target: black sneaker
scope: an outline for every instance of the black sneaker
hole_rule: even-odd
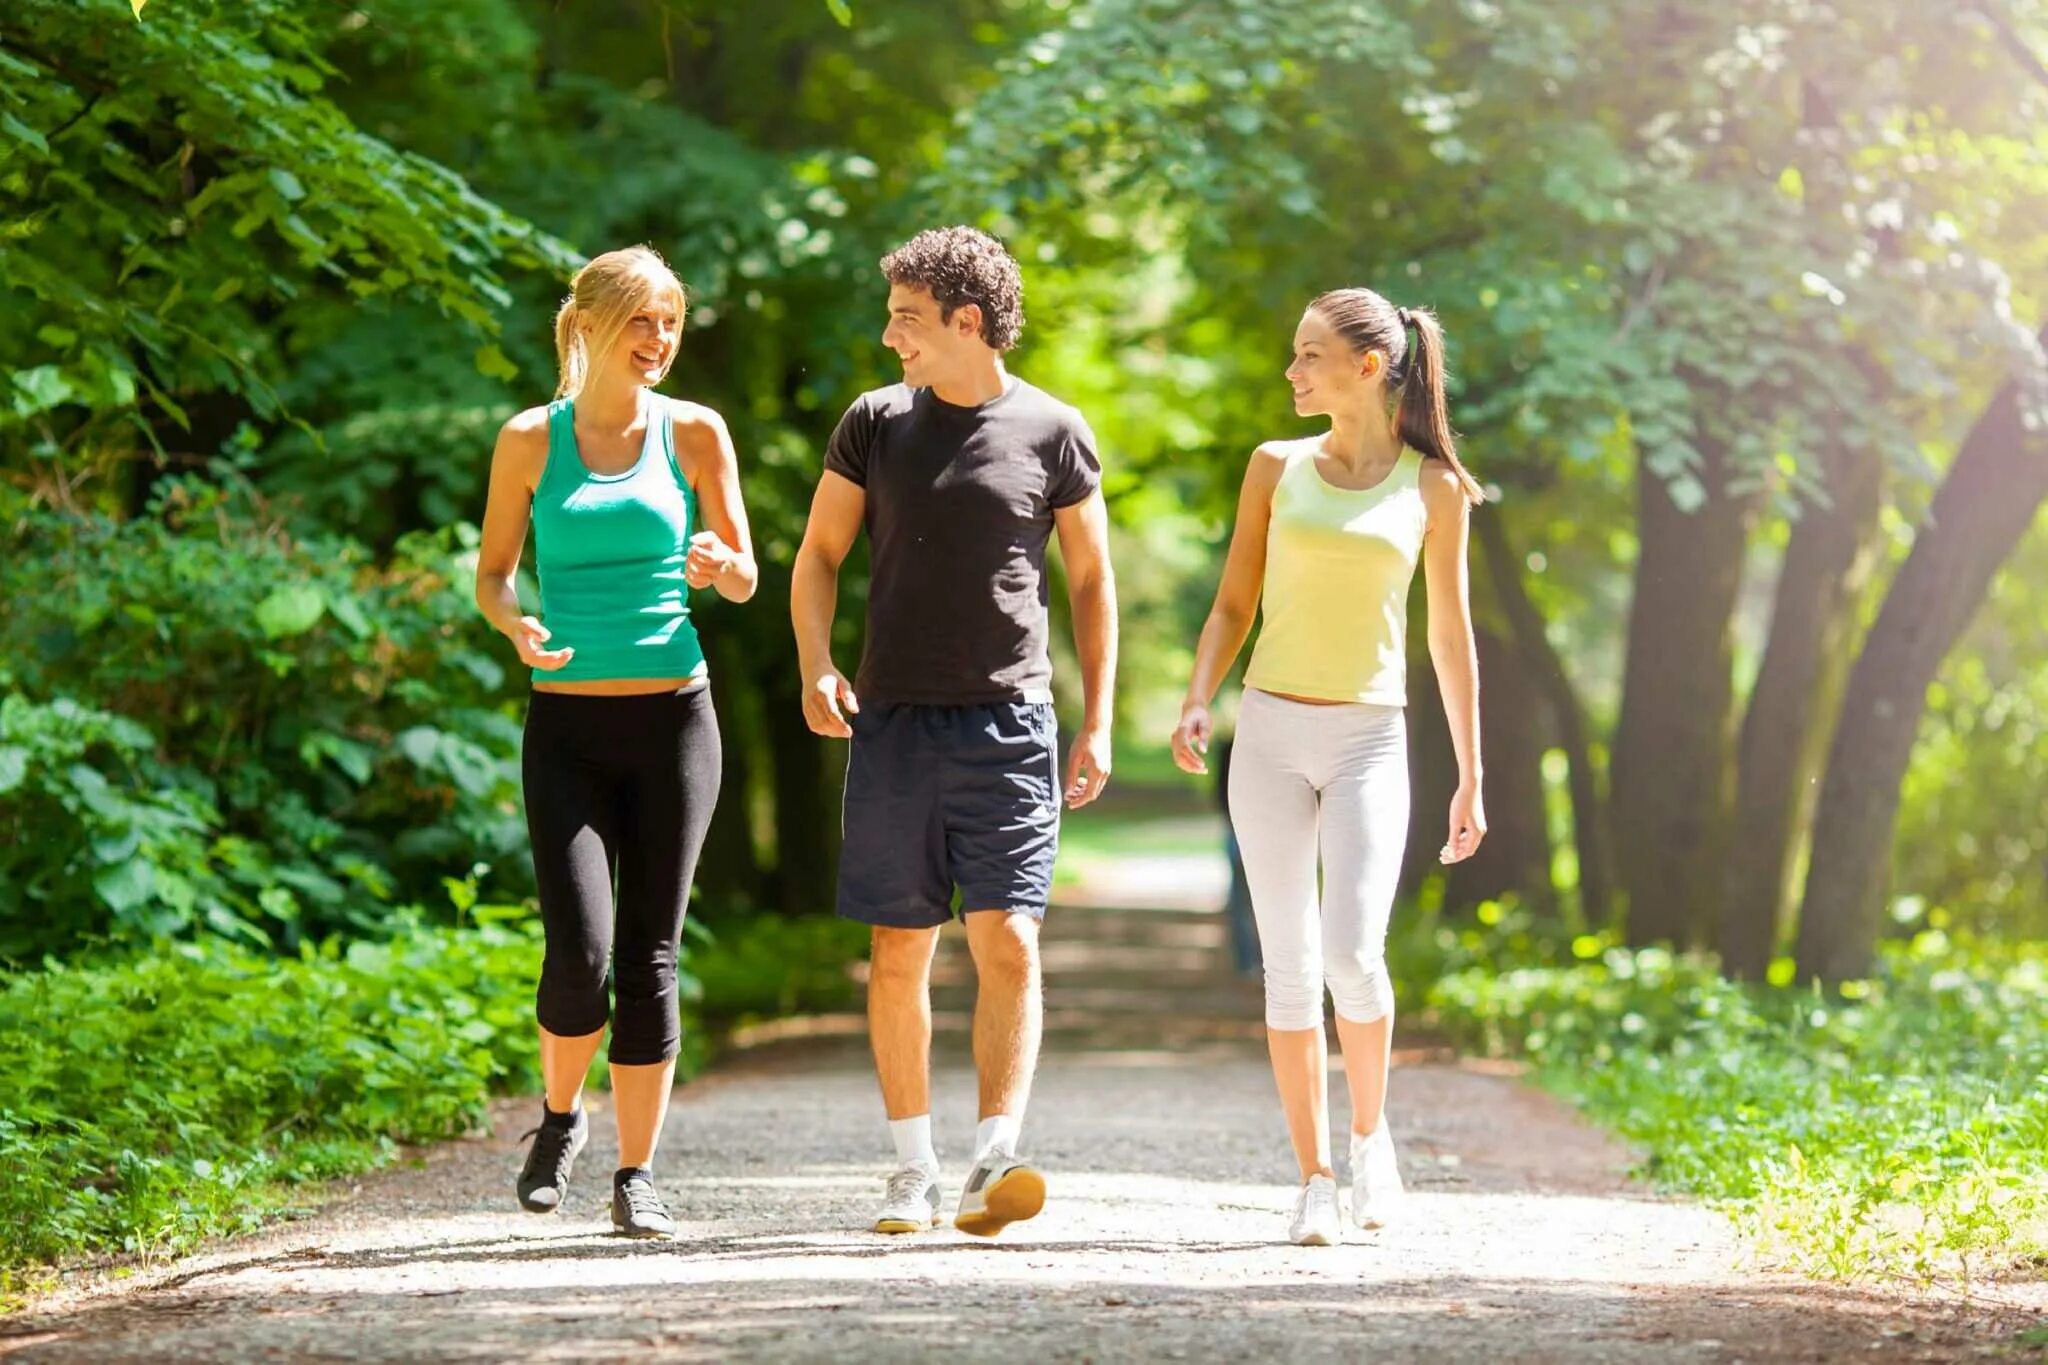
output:
[[[636,1172],[622,1180],[615,1180],[612,1207],[612,1221],[617,1235],[635,1238],[673,1238],[677,1226],[658,1194],[649,1176]]]
[[[570,1125],[543,1124],[522,1136],[533,1140],[517,1184],[519,1202],[523,1208],[536,1213],[555,1212],[562,1205],[575,1158],[588,1141],[588,1121],[584,1110],[579,1106]]]

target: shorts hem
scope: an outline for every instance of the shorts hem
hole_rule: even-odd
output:
[[[868,906],[842,904],[835,908],[837,917],[876,927],[915,929],[941,927],[953,918],[951,908],[942,906],[913,906],[898,908],[880,908]]]

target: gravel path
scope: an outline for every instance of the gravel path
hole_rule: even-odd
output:
[[[611,1136],[602,1096],[594,1097],[595,1131],[564,1214],[533,1218],[514,1209],[510,1189],[532,1101],[500,1106],[491,1136],[432,1149],[416,1163],[345,1188],[313,1216],[115,1287],[77,1293],[3,1329],[0,1353],[26,1361],[338,1360],[1259,1360],[1682,1362],[1953,1359],[2021,1355],[2011,1314],[1818,1286],[1746,1269],[1725,1221],[1694,1205],[1651,1197],[1624,1177],[1630,1155],[1504,1070],[1414,1052],[1400,1057],[1389,1109],[1414,1195],[1405,1225],[1324,1250],[1284,1245],[1292,1169],[1262,1050],[1256,989],[1223,968],[1222,924],[1208,913],[1058,909],[1048,930],[1049,1038],[1025,1143],[1051,1180],[1047,1212],[987,1243],[951,1231],[887,1240],[863,1232],[888,1162],[887,1134],[855,1017],[759,1028],[723,1066],[678,1093],[658,1177],[683,1225],[674,1244],[626,1243],[605,1235]],[[935,1129],[951,1181],[964,1174],[974,1117],[965,1022],[972,995],[957,931],[941,956]]]

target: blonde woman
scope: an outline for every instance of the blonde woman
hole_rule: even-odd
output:
[[[561,380],[555,402],[523,411],[503,426],[493,457],[476,586],[477,605],[533,672],[523,749],[525,803],[546,942],[536,1002],[546,1100],[516,1189],[522,1206],[537,1213],[558,1210],[589,1127],[580,1102],[582,1083],[611,1022],[609,1058],[620,1151],[611,1204],[614,1230],[629,1237],[671,1237],[675,1225],[654,1186],[651,1165],[667,1109],[680,1037],[676,989],[677,944],[698,856],[718,793],[722,754],[706,668],[685,588],[712,588],[729,601],[746,601],[758,582],[731,439],[716,411],[654,393],[676,357],[685,308],[684,288],[656,252],[636,246],[598,256],[578,272],[555,321]],[[534,530],[541,615],[525,614],[513,583],[529,526]]]
[[[1352,1217],[1361,1228],[1385,1225],[1403,1193],[1384,1111],[1394,998],[1383,953],[1409,812],[1405,725],[1406,602],[1418,559],[1426,576],[1430,647],[1461,772],[1441,861],[1469,858],[1483,837],[1476,658],[1467,598],[1467,513],[1483,495],[1456,455],[1445,402],[1442,331],[1428,311],[1399,308],[1372,290],[1350,287],[1318,296],[1297,326],[1288,378],[1299,415],[1328,417],[1327,433],[1260,445],[1243,480],[1237,522],[1171,747],[1181,769],[1201,774],[1211,733],[1210,702],[1261,612],[1264,623],[1245,679],[1230,767],[1228,800],[1245,867],[1263,954],[1269,1050],[1302,1183],[1288,1235],[1298,1245],[1333,1245],[1343,1232],[1328,1131],[1323,989],[1331,992],[1352,1104]]]

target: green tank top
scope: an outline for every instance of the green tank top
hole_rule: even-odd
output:
[[[669,401],[650,392],[647,396],[647,432],[639,458],[630,469],[615,475],[594,474],[583,462],[574,437],[572,399],[559,399],[548,407],[549,443],[547,458],[532,504],[542,621],[550,633],[548,648],[574,648],[574,657],[561,670],[532,670],[535,681],[572,681],[699,676],[707,667],[690,613],[684,567],[691,535],[697,530],[696,499],[675,458]]]
[[[1405,448],[1386,477],[1370,489],[1354,490],[1333,487],[1317,469],[1314,442],[1303,442],[1289,460],[1274,491],[1269,524],[1260,631],[1244,684],[1261,690],[1323,700],[1397,706],[1406,704],[1406,602],[1421,550],[1427,515],[1419,484],[1421,456]]]

